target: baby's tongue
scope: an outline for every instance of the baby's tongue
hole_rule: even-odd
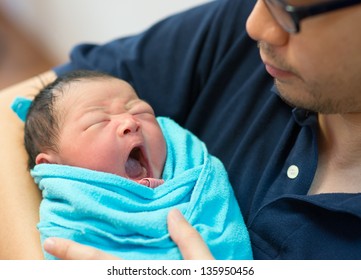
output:
[[[133,158],[129,157],[125,165],[125,170],[127,174],[128,177],[132,179],[139,179],[146,176],[146,172],[144,168],[140,163],[139,161]]]

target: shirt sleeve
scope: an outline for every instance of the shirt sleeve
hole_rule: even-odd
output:
[[[236,39],[245,35],[245,22],[250,10],[254,3],[248,0],[221,0],[210,2],[164,19],[140,34],[115,40],[103,45],[85,44],[78,45],[72,50],[70,62],[54,69],[56,73],[60,75],[71,70],[80,69],[86,69],[103,71],[123,79],[131,83],[141,98],[149,102],[153,107],[157,115],[169,116],[182,124],[188,116],[189,112],[204,88],[211,85],[211,77],[217,66],[227,59],[227,53],[233,46]]]

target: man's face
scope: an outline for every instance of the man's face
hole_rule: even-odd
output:
[[[358,29],[361,25],[361,4],[314,16],[302,20],[300,33],[290,34],[283,30],[270,13],[262,0],[258,0],[247,22],[247,30],[250,36],[259,42],[260,54],[268,72],[275,78],[275,82],[282,98],[295,106],[322,113],[361,113],[361,33]],[[309,5],[326,0],[301,0],[297,2],[297,6]]]

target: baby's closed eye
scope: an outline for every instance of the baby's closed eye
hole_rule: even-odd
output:
[[[103,126],[110,122],[110,117],[106,115],[100,115],[98,116],[94,116],[90,118],[86,121],[84,125],[84,129],[83,130],[85,131],[89,129]]]

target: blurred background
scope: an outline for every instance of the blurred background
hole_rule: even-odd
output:
[[[21,81],[48,70],[56,65],[66,62],[71,48],[75,45],[82,42],[103,43],[118,37],[134,34],[142,31],[157,21],[169,15],[209,1],[211,0],[0,0],[0,89]]]

